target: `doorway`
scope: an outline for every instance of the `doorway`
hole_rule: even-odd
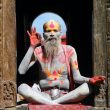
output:
[[[40,14],[44,12],[54,12],[61,16],[64,20],[67,26],[67,44],[68,44],[74,47],[76,50],[78,58],[79,67],[81,74],[85,76],[90,77],[92,76],[92,33],[92,9],[93,5],[92,0],[83,0],[85,1],[77,0],[72,1],[64,0],[21,0],[16,0],[16,5],[17,23],[17,63],[18,67],[25,54],[29,46],[29,40],[26,31],[29,30],[34,19]],[[38,78],[34,75],[36,74],[30,75],[31,72],[32,74],[33,72],[34,74],[35,68],[34,66],[24,77],[19,75],[18,73],[17,77],[17,81],[18,85],[22,83],[23,82],[30,83],[30,84],[34,82],[31,80],[32,76],[34,80],[36,80]],[[93,102],[85,100],[84,103],[91,105]],[[72,8],[71,6],[72,4]]]

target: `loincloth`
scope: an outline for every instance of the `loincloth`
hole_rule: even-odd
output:
[[[51,97],[52,100],[54,100],[68,93],[70,91],[66,89],[63,89],[55,87],[52,87],[47,89],[42,89],[42,93],[43,92],[47,94]]]

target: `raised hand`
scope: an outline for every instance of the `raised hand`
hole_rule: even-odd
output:
[[[90,78],[89,82],[91,83],[89,84],[95,85],[99,85],[104,83],[105,77],[106,76],[95,76],[91,78]]]
[[[41,43],[41,38],[40,34],[36,32],[36,28],[31,28],[31,34],[28,30],[27,32],[29,36],[30,40],[30,42],[31,46],[35,48],[35,47]]]

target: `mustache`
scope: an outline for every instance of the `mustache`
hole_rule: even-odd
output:
[[[41,42],[41,46],[44,46],[46,42],[47,43],[49,41],[51,41],[53,39],[58,40],[58,38],[56,37],[50,37],[45,40]]]
[[[47,41],[51,41],[53,39],[57,40],[59,38],[55,37],[51,37],[47,39]]]

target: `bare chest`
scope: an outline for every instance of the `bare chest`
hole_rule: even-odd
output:
[[[52,79],[67,78],[67,72],[68,74],[67,70],[67,66],[64,52],[62,51],[61,51],[57,54],[59,55],[57,55],[53,58],[46,59],[44,58],[42,53],[37,56],[37,58],[40,64],[43,74],[48,78]]]

